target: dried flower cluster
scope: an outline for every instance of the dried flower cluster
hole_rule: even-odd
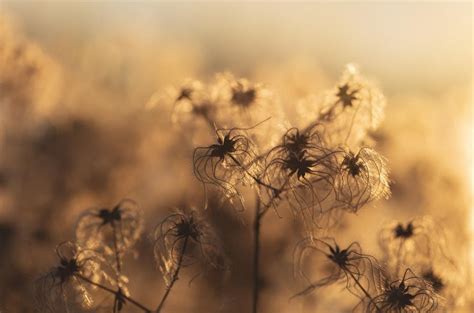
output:
[[[228,73],[220,74],[209,84],[191,80],[175,90],[157,98],[167,100],[173,109],[172,120],[180,127],[191,132],[206,124],[210,141],[195,148],[192,158],[194,174],[204,190],[206,209],[212,188],[223,202],[227,202],[239,212],[250,208],[248,198],[255,200],[253,228],[253,285],[252,312],[258,312],[261,275],[259,260],[261,245],[260,228],[268,212],[289,209],[303,227],[304,239],[297,244],[294,254],[295,276],[303,279],[305,287],[294,296],[304,296],[327,286],[339,284],[356,297],[354,312],[431,312],[448,306],[442,297],[449,282],[439,274],[439,260],[447,260],[444,237],[432,237],[434,223],[427,218],[389,225],[380,232],[380,243],[385,257],[380,260],[364,252],[357,241],[342,246],[333,238],[322,235],[333,231],[344,213],[356,213],[366,205],[390,196],[390,182],[386,159],[376,151],[368,132],[377,128],[383,116],[385,99],[379,90],[349,65],[344,72],[339,83],[316,101],[304,102],[306,106],[298,124],[291,127],[274,92],[264,85],[237,78]],[[72,312],[74,307],[96,308],[93,301],[94,295],[104,293],[113,296],[112,312],[122,312],[126,306],[132,306],[144,312],[161,312],[183,269],[192,265],[222,270],[229,269],[221,242],[209,222],[198,209],[175,210],[158,223],[153,232],[154,257],[165,282],[163,295],[153,310],[132,298],[128,278],[124,273],[124,257],[140,239],[144,231],[142,212],[135,201],[126,198],[111,208],[95,208],[85,211],[79,218],[76,229],[76,241],[58,245],[59,264],[38,281],[38,298],[42,312]]]
[[[210,225],[194,211],[187,213],[177,210],[169,215],[157,225],[153,235],[155,257],[166,283],[166,290],[156,310],[152,310],[131,297],[131,293],[128,286],[129,278],[123,274],[123,256],[130,251],[143,233],[142,213],[134,200],[124,199],[111,208],[100,208],[86,210],[79,218],[76,229],[76,240],[62,243],[57,246],[58,265],[54,267],[46,274],[37,280],[36,292],[38,312],[75,312],[76,308],[97,309],[93,297],[103,293],[113,296],[113,302],[110,307],[113,313],[122,312],[126,305],[132,305],[144,312],[160,312],[182,267],[189,266],[199,261],[218,269],[224,269],[226,265],[222,249]]]
[[[440,296],[431,281],[424,276],[417,276],[410,268],[406,268],[401,276],[392,272],[388,272],[384,264],[372,256],[363,254],[359,243],[352,243],[346,249],[341,249],[333,239],[325,240],[319,240],[306,239],[298,248],[295,263],[298,267],[298,273],[304,277],[310,284],[295,296],[304,295],[319,288],[332,284],[343,283],[348,291],[360,299],[354,311],[358,312],[372,313],[391,312],[434,312],[439,308]],[[323,277],[313,282],[304,270],[303,261],[320,266],[320,270],[310,267],[315,273],[324,273]]]
[[[361,144],[369,131],[375,129],[380,121],[385,103],[380,91],[356,73],[353,67],[349,66],[335,92],[322,103],[314,103],[310,113],[314,118],[302,127],[290,127],[285,131],[282,127],[289,124],[280,114],[279,101],[264,100],[267,94],[262,86],[234,78],[230,75],[218,75],[216,81],[208,85],[196,82],[195,98],[189,84],[184,85],[175,100],[178,105],[175,109],[175,116],[193,114],[196,122],[203,118],[213,130],[217,128],[217,143],[196,148],[193,160],[195,174],[206,190],[210,186],[216,186],[225,198],[237,206],[244,208],[243,194],[239,189],[240,185],[253,186],[263,203],[264,211],[270,207],[277,209],[285,204],[297,215],[301,217],[309,232],[316,228],[325,226],[326,214],[335,210],[356,212],[367,203],[390,196],[388,172],[385,160],[372,147]],[[270,133],[267,125],[279,125]],[[191,110],[182,110],[182,105],[191,106]],[[207,109],[201,110],[204,97]],[[229,108],[235,108],[234,112],[228,113]],[[276,135],[280,138],[275,141],[272,137]],[[248,112],[253,119],[245,117]],[[271,110],[265,106],[271,103]],[[222,130],[216,127],[230,127]],[[232,117],[231,121],[222,117]],[[257,108],[265,110],[260,113]]]

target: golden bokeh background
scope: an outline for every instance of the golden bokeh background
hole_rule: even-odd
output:
[[[0,291],[0,312],[31,312],[31,283],[54,262],[53,248],[58,242],[72,238],[75,219],[81,211],[95,205],[110,205],[124,197],[134,198],[144,210],[149,230],[172,206],[201,204],[202,191],[192,175],[191,156],[195,142],[190,133],[171,125],[171,108],[156,100],[157,95],[189,78],[208,80],[217,72],[230,71],[235,75],[263,83],[278,94],[289,119],[294,118],[296,102],[333,86],[345,64],[355,62],[364,74],[377,82],[387,98],[386,118],[374,136],[378,149],[390,162],[393,198],[369,206],[356,215],[348,217],[342,238],[358,240],[369,251],[378,255],[377,233],[385,223],[395,219],[405,221],[417,216],[432,215],[446,231],[451,255],[458,262],[458,270],[448,275],[459,276],[465,289],[456,312],[471,312],[474,308],[469,292],[473,290],[474,238],[472,139],[472,4],[468,2],[322,2],[318,3],[228,2],[159,2],[1,1],[0,6],[0,248]],[[285,231],[292,223],[274,216],[263,234],[267,247],[265,267],[273,282],[264,288],[262,302],[267,312],[315,312],[346,312],[333,306],[341,302],[338,288],[328,292],[322,305],[315,299],[287,301],[296,288],[291,278],[292,249],[296,239],[286,239]],[[248,303],[245,260],[237,258],[236,269],[244,269],[222,286],[205,279],[192,284],[182,283],[175,292],[186,295],[186,302],[176,296],[168,303],[174,312],[240,312]],[[164,287],[152,260],[149,243],[145,237],[137,248],[140,258],[130,257],[131,288],[142,301],[152,302]],[[217,213],[216,220],[227,221],[235,233],[226,239],[237,255],[250,253],[248,229],[230,211]],[[270,261],[276,256],[282,260],[278,265]]]

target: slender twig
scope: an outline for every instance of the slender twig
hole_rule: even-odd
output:
[[[343,266],[343,270],[350,275],[356,284],[370,301],[373,303],[378,313],[380,313],[382,312],[375,302],[373,298],[369,293],[362,285],[352,272],[344,267]]]
[[[260,234],[261,218],[263,217],[260,213],[260,199],[258,195],[256,197],[255,215],[254,218],[254,244],[253,267],[253,287],[252,308],[252,312],[257,313],[259,296],[259,275],[259,270],[260,248]]]
[[[210,128],[212,129],[210,130],[214,130],[216,127],[215,121],[212,120],[208,114],[201,114]]]
[[[395,275],[398,276],[400,271],[400,268],[402,260],[402,248],[404,244],[404,243],[403,239],[400,239],[400,242],[398,248],[396,262]]]
[[[233,155],[229,154],[229,157],[243,170],[259,185],[266,188],[271,190],[274,192],[278,190],[277,188],[268,184],[264,182],[252,173],[236,159]]]
[[[214,121],[208,113],[209,112],[203,111],[205,112],[199,112],[197,115],[202,117],[206,123],[209,127],[211,131],[215,131],[216,128],[218,128],[215,121]]]
[[[117,234],[116,225],[114,221],[113,220],[111,224],[113,231],[113,241],[115,253],[116,260],[117,278],[118,287],[117,294],[121,297],[123,293],[122,292],[120,284],[120,281],[122,277],[122,273],[121,258],[119,249],[118,245]],[[116,298],[114,302],[113,312],[116,313],[117,311],[118,301],[120,301],[120,299],[116,297]]]
[[[113,220],[112,223],[113,235],[113,239],[115,254],[116,260],[117,266],[116,264],[118,274],[121,275],[121,261],[120,252],[118,247],[117,236],[116,225]]]
[[[180,253],[176,269],[168,286],[167,287],[165,292],[156,310],[156,313],[159,313],[163,307],[165,302],[175,283],[178,279],[179,272],[182,266],[182,264],[189,237],[187,235],[184,239],[183,245],[181,250]]]
[[[79,274],[75,274],[75,278],[76,277],[90,284],[110,293],[117,297],[120,297],[130,303],[134,304],[134,305],[142,310],[147,313],[151,313],[152,311],[137,301],[123,294],[119,294],[118,291],[116,291],[110,288],[99,283],[97,283],[84,276]]]

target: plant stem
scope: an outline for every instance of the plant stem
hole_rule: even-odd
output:
[[[368,292],[360,283],[358,279],[354,276],[352,272],[343,267],[344,271],[350,275],[356,284],[370,301],[373,303],[378,313],[380,313],[382,312],[375,302],[371,295]]]
[[[400,268],[402,260],[402,248],[404,244],[404,243],[403,239],[400,239],[400,243],[399,244],[397,253],[396,264],[395,275],[398,277],[400,270]]]
[[[274,192],[278,190],[278,189],[268,184],[267,184],[260,179],[249,171],[246,167],[241,164],[232,154],[229,154],[229,157],[244,171],[259,185],[266,188],[271,190]]]
[[[256,203],[254,221],[254,244],[253,267],[253,287],[252,308],[252,312],[257,313],[259,296],[259,269],[260,247],[260,233],[261,219],[263,216],[260,211],[260,199],[258,194],[256,198]]]
[[[176,269],[174,273],[173,274],[171,281],[166,289],[165,293],[162,298],[156,310],[156,313],[159,313],[164,305],[165,302],[175,283],[178,279],[179,272],[182,266],[182,263],[185,251],[188,241],[189,237],[185,237],[178,261]]]
[[[121,261],[120,252],[118,247],[117,236],[116,225],[113,220],[112,223],[113,235],[114,239],[113,240],[115,253],[116,261],[117,265],[116,266],[118,274],[121,275]]]
[[[121,260],[119,248],[118,246],[117,233],[116,225],[114,221],[112,221],[111,226],[112,224],[113,234],[113,239],[115,254],[116,260],[117,280],[118,288],[117,292],[120,296],[123,294],[121,288],[121,284],[120,282],[122,278],[122,273]],[[114,302],[113,313],[119,312],[117,310],[117,309],[119,298],[118,300],[117,296]]]
[[[119,296],[142,310],[147,313],[151,313],[152,311],[137,301],[123,294],[119,295],[118,292],[110,288],[99,283],[94,282],[91,280],[80,274],[75,274],[76,277],[90,284],[110,293],[114,295],[115,296]]]

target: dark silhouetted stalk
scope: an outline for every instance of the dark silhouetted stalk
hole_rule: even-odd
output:
[[[120,297],[125,300],[125,301],[130,303],[141,309],[142,311],[147,313],[151,313],[152,311],[137,301],[125,295],[121,294],[119,294],[119,292],[112,289],[99,283],[97,283],[84,276],[79,274],[75,274],[76,277],[96,287],[112,294],[116,297]]]
[[[252,312],[257,313],[258,308],[259,292],[259,283],[260,275],[259,270],[260,248],[260,234],[261,220],[264,215],[261,212],[260,199],[257,194],[256,201],[255,213],[254,222],[254,229],[253,227],[254,235],[254,244],[253,267],[253,285],[252,308]]]
[[[120,252],[118,247],[117,236],[116,224],[112,221],[113,237],[114,248],[115,252],[116,262],[117,263],[116,268],[119,275],[121,275],[122,274],[121,269],[121,261]]]
[[[401,239],[399,244],[396,261],[395,274],[396,275],[398,276],[399,274],[402,261],[402,250],[404,243],[403,239]]]
[[[253,282],[252,305],[252,313],[257,313],[258,309],[259,296],[260,288],[259,284],[260,278],[260,270],[259,266],[260,256],[260,235],[262,219],[268,211],[268,210],[279,195],[285,186],[286,182],[282,187],[274,192],[274,195],[269,202],[262,207],[260,198],[257,192],[256,196],[255,215],[254,214],[253,235],[254,251],[253,260]]]
[[[113,220],[111,223],[113,231],[113,241],[115,253],[116,261],[117,278],[118,286],[117,294],[118,296],[123,298],[123,294],[121,288],[120,281],[122,278],[122,273],[121,258],[119,249],[118,245],[117,236],[116,224]],[[114,301],[114,305],[113,310],[114,313],[117,312],[117,301],[121,298],[116,298],[116,301]]]
[[[181,269],[184,256],[188,241],[189,237],[190,236],[186,236],[184,240],[183,245],[181,250],[176,269],[168,286],[167,287],[165,292],[156,310],[156,313],[159,313],[163,307],[165,303],[165,302],[169,295],[175,283],[178,279],[178,277],[180,270]]]
[[[344,271],[349,274],[356,284],[361,290],[364,294],[371,302],[372,303],[374,303],[374,305],[377,311],[377,313],[382,313],[382,312],[375,302],[371,295],[368,292],[360,283],[358,279],[356,279],[356,278],[352,272],[348,270],[344,267]]]

